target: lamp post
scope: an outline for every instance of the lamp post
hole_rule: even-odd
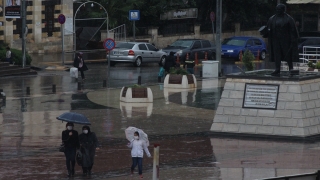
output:
[[[22,26],[22,33],[21,31],[22,39],[22,56],[23,54],[22,61],[22,67],[24,68],[26,64],[26,37],[27,33],[26,22],[26,0],[22,0],[21,3],[21,10]]]

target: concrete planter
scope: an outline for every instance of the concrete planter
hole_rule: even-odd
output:
[[[136,88],[124,87],[121,89],[120,96],[120,101],[124,102],[133,103],[152,103],[153,101],[153,96],[152,92],[150,88],[140,88],[142,87]]]
[[[168,104],[170,103],[170,99],[169,98],[170,94],[181,93],[181,102],[182,104],[187,104],[188,100],[189,99],[189,101],[192,100],[192,102],[195,102],[196,96],[196,92],[197,92],[195,88],[189,89],[180,89],[168,88],[164,88],[164,96],[166,104]],[[174,102],[176,103],[180,103],[180,102]],[[188,97],[189,95],[189,98]]]
[[[181,89],[192,88],[196,88],[197,86],[197,82],[195,76],[193,74],[189,75],[170,74],[169,74],[167,75],[166,76],[164,82],[164,88],[174,88]]]
[[[120,107],[122,115],[125,117],[132,118],[130,117],[138,115],[141,116],[150,117],[152,113],[153,107],[153,103],[132,103],[120,102]]]

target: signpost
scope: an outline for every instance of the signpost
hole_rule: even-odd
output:
[[[64,65],[64,24],[66,20],[66,19],[65,15],[61,14],[58,16],[58,21],[61,25],[61,30],[62,46],[62,57],[61,55],[62,59],[62,65]]]
[[[133,36],[135,42],[135,21],[140,20],[140,11],[138,10],[130,10],[129,13],[129,20],[133,21]]]
[[[210,18],[212,23],[213,37],[213,42],[215,42],[214,28],[215,14],[213,11],[210,13]]]
[[[115,41],[113,40],[115,39],[108,38],[104,40],[103,45],[107,52],[109,52],[108,55],[109,55],[108,60],[107,76],[107,87],[109,87],[109,83],[110,69],[110,51],[114,49],[116,45]]]

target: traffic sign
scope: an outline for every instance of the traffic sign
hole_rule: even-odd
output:
[[[136,21],[136,20],[140,20],[140,11],[138,10],[130,10],[129,13],[129,20]]]
[[[210,18],[213,23],[215,20],[215,13],[212,11],[210,14]]]
[[[116,45],[115,41],[113,40],[115,39],[108,38],[104,40],[103,45],[106,50],[110,51],[114,49]]]
[[[61,14],[58,16],[58,21],[60,24],[64,24],[66,20],[66,19],[65,15]]]

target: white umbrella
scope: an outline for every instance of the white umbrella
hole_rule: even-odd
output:
[[[144,140],[145,141],[147,146],[149,146],[148,134],[147,136],[147,134],[143,132],[144,131],[135,127],[130,127],[132,126],[128,127],[125,131],[125,133],[127,140],[131,142],[134,138],[134,133],[137,132],[139,133],[139,138],[140,140]]]

